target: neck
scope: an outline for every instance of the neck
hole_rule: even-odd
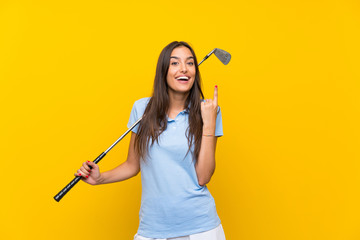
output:
[[[170,92],[169,90],[169,112],[176,111],[181,111],[185,109],[185,103],[187,98],[189,94],[190,93],[182,94],[184,93],[180,93]]]

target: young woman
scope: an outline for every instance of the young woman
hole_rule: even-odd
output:
[[[137,175],[141,169],[142,192],[139,227],[134,239],[139,240],[169,239],[184,240],[225,240],[224,232],[219,218],[216,211],[215,202],[206,185],[210,181],[215,169],[215,153],[217,137],[223,135],[221,112],[217,102],[218,96],[217,85],[214,89],[214,98],[205,100],[201,88],[201,82],[197,59],[193,50],[186,42],[179,42],[175,41],[166,46],[162,51],[158,60],[152,97],[140,99],[134,103],[130,116],[128,127],[141,117],[141,121],[132,131],[127,161],[112,170],[100,173],[98,166],[92,162],[85,162],[75,175],[83,176],[82,180],[93,185],[110,183],[122,181]]]

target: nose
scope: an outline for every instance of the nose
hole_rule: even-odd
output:
[[[187,71],[187,65],[185,64],[181,64],[180,70],[182,73],[186,73]]]

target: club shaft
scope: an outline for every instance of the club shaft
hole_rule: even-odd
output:
[[[210,53],[206,55],[198,65],[198,66],[203,62],[209,57],[210,57],[211,53],[212,55],[213,53],[214,52],[216,48],[214,49],[210,52]]]
[[[113,143],[104,153],[106,154],[107,153],[120,141],[136,126],[142,119],[142,117],[140,117],[128,130]]]

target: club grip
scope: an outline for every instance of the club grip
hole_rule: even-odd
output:
[[[80,181],[82,177],[80,176],[76,176],[73,180],[58,193],[54,198],[58,203],[64,196],[65,196],[67,192],[71,190],[72,187]],[[100,154],[93,162],[96,164],[105,156],[107,152],[104,152]],[[90,168],[92,168],[91,165]]]
[[[72,187],[81,180],[82,177],[80,176],[76,176],[73,180],[58,193],[54,198],[58,203]]]

